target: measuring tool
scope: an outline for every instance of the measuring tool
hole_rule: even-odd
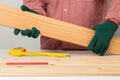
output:
[[[25,48],[19,47],[15,48],[14,48],[9,51],[9,54],[15,56],[46,56],[59,57],[69,57],[71,55],[63,53],[59,53],[55,52],[57,53],[53,52],[27,52]]]

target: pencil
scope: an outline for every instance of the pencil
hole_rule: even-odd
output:
[[[48,62],[7,62],[6,65],[48,65]]]

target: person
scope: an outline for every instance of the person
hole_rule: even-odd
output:
[[[120,0],[111,0],[110,3],[110,7],[108,11],[107,8],[107,0],[23,0],[23,4],[21,7],[21,8],[23,11],[27,11],[41,15],[53,18],[70,23],[88,28],[95,30],[95,34],[89,44],[88,47],[84,47],[79,45],[77,45],[70,43],[58,40],[43,36],[41,36],[41,47],[42,49],[53,50],[59,49],[64,50],[89,50],[97,54],[102,56],[105,55],[106,52],[109,47],[111,40],[114,34],[117,30],[119,25],[120,19],[120,14],[119,16],[120,10]],[[30,30],[31,29],[22,30],[16,29],[14,30],[14,34],[17,35],[21,32],[22,35],[25,36],[36,38],[39,36],[40,33],[41,32],[34,27]]]

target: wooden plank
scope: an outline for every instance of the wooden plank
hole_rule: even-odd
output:
[[[8,56],[3,59],[0,63],[0,75],[5,76],[9,76],[7,75],[14,76],[73,76],[90,75],[101,75],[103,76],[110,75],[108,76],[113,75],[120,75],[120,56],[113,55],[101,57],[102,56],[97,56],[93,54],[90,53],[92,52],[79,52],[79,54],[76,54],[72,53],[70,57],[63,58],[49,57],[42,57],[44,56],[34,57],[26,56],[20,57]],[[17,62],[24,61],[31,61],[35,62],[40,61],[44,61],[49,63],[49,65],[38,65],[40,66],[31,65],[11,66],[5,65],[6,61],[7,62],[9,61],[13,61]],[[85,54],[91,54],[89,55],[85,56],[87,55]]]
[[[13,28],[17,28],[22,30],[30,28],[28,29],[30,29],[34,26],[41,31],[41,34],[45,36],[53,38],[64,41],[79,45],[85,46],[87,47],[89,43],[95,32],[93,30],[85,28],[81,26],[74,25],[66,22],[64,22],[50,18],[43,16],[27,12],[24,12],[20,10],[10,7],[0,4],[0,24],[4,26],[12,27]],[[120,54],[120,37],[113,37],[112,42],[111,40],[110,46],[107,52],[110,53],[116,54]]]

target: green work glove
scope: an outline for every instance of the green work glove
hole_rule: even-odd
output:
[[[39,30],[38,30],[34,27],[33,26],[31,30],[28,29],[24,30],[15,29],[14,32],[14,34],[17,35],[21,32],[22,35],[25,36],[32,37],[33,38],[37,38],[39,36],[40,32]],[[37,14],[39,14],[37,12],[32,10],[33,9],[30,9],[27,7],[23,5],[21,6],[21,10],[31,12]]]
[[[97,54],[102,55],[100,56],[104,56],[106,52],[109,47],[110,42],[112,38],[114,35],[114,34],[118,28],[118,27],[119,26],[114,23],[107,20],[102,24],[99,24],[94,26],[93,29],[94,30],[96,31],[94,36],[88,46],[88,50],[90,50]]]
[[[15,29],[14,32],[14,34],[17,35],[21,32],[22,36],[26,36],[34,38],[37,38],[39,36],[40,32],[39,30],[38,30],[34,27],[33,26],[31,30],[28,29],[24,30]]]
[[[21,10],[26,11],[37,14],[39,13],[35,11],[31,9],[30,9],[27,7],[23,5],[21,6]]]

